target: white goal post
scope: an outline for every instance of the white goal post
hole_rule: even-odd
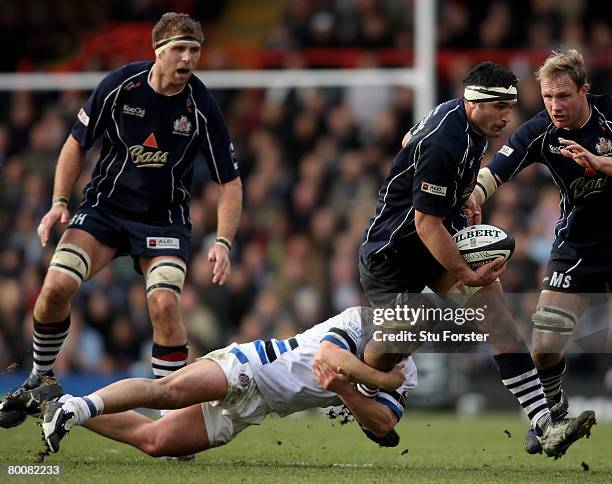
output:
[[[415,94],[415,121],[420,119],[434,106],[436,77],[435,60],[435,0],[416,0],[414,15],[415,66],[411,68],[359,69],[276,70],[252,70],[200,71],[196,73],[210,89],[278,88],[303,87],[405,86],[414,88]],[[0,74],[0,90],[7,91],[23,90],[42,91],[73,90],[93,90],[104,76],[106,72],[79,72],[77,73],[8,73]]]

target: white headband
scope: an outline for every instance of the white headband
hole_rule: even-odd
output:
[[[201,46],[202,42],[194,36],[188,35],[180,35],[161,40],[155,43],[154,47],[155,51],[155,55],[157,56],[167,48],[178,42],[186,42],[191,44],[195,44]]]
[[[512,85],[508,87],[494,87],[472,86],[466,86],[464,90],[464,97],[467,101],[476,102],[508,101],[516,101],[518,97],[516,86]]]

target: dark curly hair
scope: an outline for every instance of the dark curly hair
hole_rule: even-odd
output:
[[[518,81],[517,77],[509,70],[500,65],[490,61],[486,61],[479,64],[472,69],[467,75],[463,81],[463,86],[501,87],[517,86]]]

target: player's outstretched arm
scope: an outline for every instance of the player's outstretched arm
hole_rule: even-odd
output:
[[[577,163],[585,168],[600,172],[606,175],[612,176],[612,157],[598,156],[592,153],[579,144],[571,140],[559,138],[559,142],[565,147],[561,150],[561,154],[566,157],[572,159]]]
[[[354,388],[349,377],[341,371],[336,371],[321,360],[315,360],[313,367],[313,374],[322,387],[337,394],[342,401],[355,417],[361,427],[368,430],[378,437],[383,437],[392,431],[397,422],[397,418],[393,412],[388,408],[375,400],[364,396],[357,392]]]
[[[231,267],[229,255],[232,241],[237,231],[241,215],[242,201],[243,197],[242,184],[239,177],[228,182],[219,185],[220,193],[217,209],[217,215],[218,219],[217,228],[217,241],[209,251],[208,256],[209,261],[214,263],[213,270],[213,277],[212,282],[220,285],[224,284],[231,274]]]
[[[336,371],[345,375],[352,381],[379,388],[390,391],[397,389],[405,381],[405,377],[402,371],[403,365],[397,365],[390,371],[384,372],[371,367],[359,360],[355,355],[331,342],[327,341],[320,342],[313,364],[313,370],[316,366],[323,365],[336,370]]]
[[[61,150],[56,167],[52,203],[52,207],[42,219],[37,231],[43,247],[47,245],[51,229],[58,221],[63,224],[68,223],[70,215],[67,206],[68,201],[73,188],[81,172],[84,160],[85,149],[84,151],[76,139],[69,135]]]

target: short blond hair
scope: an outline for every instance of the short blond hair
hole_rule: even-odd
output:
[[[536,79],[540,82],[544,79],[553,79],[563,74],[567,74],[574,83],[578,89],[588,82],[586,69],[583,57],[576,49],[561,49],[553,52],[536,72]]]
[[[200,23],[187,14],[170,12],[164,14],[156,24],[152,32],[152,38],[153,48],[159,42],[168,38],[180,35],[189,35],[195,38],[201,43],[205,40]]]

